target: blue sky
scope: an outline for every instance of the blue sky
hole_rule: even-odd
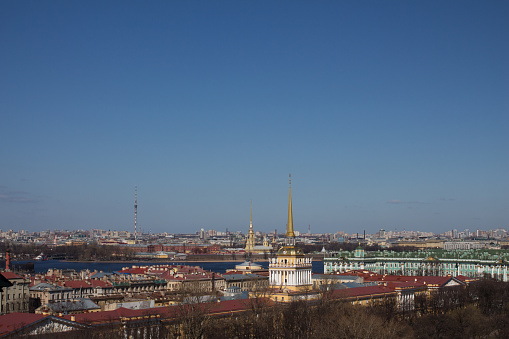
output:
[[[379,228],[443,232],[451,229],[508,228],[509,118],[509,5],[504,1],[319,1],[154,1],[147,3],[139,1],[1,1],[0,12],[0,228],[29,230],[90,228],[133,229],[134,185],[138,185],[138,222],[142,230],[154,232],[193,232],[199,228],[247,231],[251,199],[255,230],[285,229],[289,176],[291,172],[295,230],[319,232],[376,232]]]

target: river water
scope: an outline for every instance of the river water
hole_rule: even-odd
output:
[[[24,264],[30,262],[34,262],[34,269],[36,273],[45,273],[49,268],[64,269],[72,269],[78,271],[88,269],[91,271],[98,270],[96,271],[111,272],[118,271],[125,267],[152,265],[160,265],[171,264],[197,266],[201,267],[206,270],[221,273],[225,273],[227,269],[234,269],[236,265],[240,264],[241,262],[220,261],[218,262],[188,262],[184,261],[172,262],[153,262],[149,261],[139,262],[75,262],[55,260],[48,260],[44,261],[13,261],[13,265],[20,264]],[[323,261],[312,261],[312,273],[323,273]],[[256,263],[267,269],[269,264],[266,260],[265,262],[258,262]]]

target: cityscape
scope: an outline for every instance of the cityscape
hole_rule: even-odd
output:
[[[32,245],[52,247],[63,246],[76,246],[93,243],[110,246],[131,248],[142,249],[159,244],[178,246],[189,245],[187,250],[190,254],[196,248],[202,247],[213,248],[212,252],[202,252],[215,254],[220,253],[245,252],[246,239],[248,231],[230,231],[206,230],[202,228],[193,233],[182,233],[176,234],[166,233],[138,233],[135,238],[134,231],[103,230],[99,229],[83,230],[51,230],[36,232],[31,232],[24,230],[0,230],[0,241],[12,243],[18,245]],[[420,248],[465,249],[501,249],[509,245],[509,238],[506,230],[502,228],[491,230],[460,230],[455,229],[436,234],[431,232],[386,230],[382,229],[373,234],[367,234],[361,230],[357,233],[349,234],[342,231],[320,234],[295,231],[297,242],[306,245],[313,245],[326,247],[344,243],[358,243],[385,248],[404,246]],[[265,242],[280,244],[284,241],[284,232],[279,233],[275,231],[266,233],[258,231],[254,232],[256,244],[261,245]]]
[[[271,1],[132,1],[42,2],[29,0],[0,2],[0,318],[0,338],[178,339],[253,338],[287,339],[509,338],[509,62],[509,3],[502,1],[331,1],[327,2]]]
[[[251,317],[261,310],[271,325],[262,337],[269,337],[276,331],[283,331],[282,337],[294,337],[299,331],[316,332],[318,324],[303,329],[296,323],[289,328],[273,319],[281,312],[292,321],[300,322],[287,312],[294,305],[307,312],[320,312],[331,307],[344,318],[352,311],[343,309],[345,304],[363,308],[366,316],[374,316],[378,312],[389,312],[390,317],[400,317],[398,325],[382,325],[361,335],[371,337],[387,331],[409,336],[415,332],[403,325],[405,321],[419,322],[434,315],[469,307],[477,307],[499,301],[498,308],[483,311],[487,320],[505,305],[504,292],[509,281],[509,239],[504,229],[471,232],[452,230],[440,235],[418,232],[392,232],[381,229],[377,234],[301,234],[294,229],[291,181],[290,177],[287,226],[284,234],[254,232],[251,207],[249,228],[245,234],[202,229],[192,234],[138,234],[136,227],[137,213],[137,197],[134,206],[135,228],[133,232],[95,229],[88,231],[1,232],[4,254],[4,269],[0,274],[0,307],[3,336],[10,337],[56,334],[70,336],[90,331],[94,337],[111,336],[156,338],[163,337],[214,337],[218,335],[216,322],[207,324],[206,319],[225,320],[231,327],[221,329],[229,335],[257,332],[268,323],[253,323]],[[493,323],[489,328],[474,324],[467,327],[469,331],[504,334],[504,329]],[[497,290],[486,298],[486,289]],[[243,325],[235,324],[238,317],[243,318]],[[322,263],[323,270],[314,266],[314,262]],[[212,263],[216,270],[203,269]],[[41,248],[46,251],[32,258]],[[23,313],[32,314],[28,322]],[[428,325],[427,330],[434,331],[434,327]]]

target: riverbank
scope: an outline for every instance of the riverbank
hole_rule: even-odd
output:
[[[114,263],[137,264],[141,264],[139,265],[150,263],[152,264],[157,263],[165,263],[169,262],[176,263],[182,262],[183,263],[196,263],[205,262],[209,263],[218,262],[244,262],[249,260],[253,262],[268,262],[269,258],[263,255],[253,255],[250,259],[244,255],[216,255],[207,254],[203,255],[188,255],[187,259],[183,260],[158,259],[138,260],[140,259],[126,260],[77,260],[61,260],[64,262],[89,263]],[[323,261],[323,254],[309,254],[313,261]]]

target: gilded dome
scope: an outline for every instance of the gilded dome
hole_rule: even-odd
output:
[[[294,246],[285,246],[279,249],[277,255],[281,255],[300,256],[304,256],[304,252],[299,248]]]

